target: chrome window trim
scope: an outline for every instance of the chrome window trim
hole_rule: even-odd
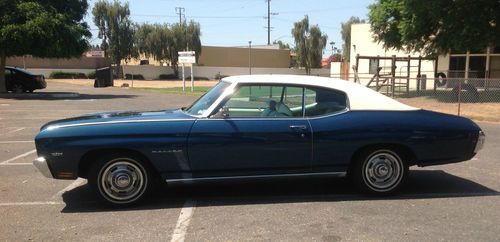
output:
[[[290,118],[292,117],[274,118],[257,117],[253,118],[251,117],[245,118],[246,117],[236,118],[230,118],[232,117],[224,118],[213,118],[199,119],[196,121],[201,120],[232,120],[236,121],[249,120],[261,120],[259,121],[266,120],[311,120],[325,118],[331,117],[346,113],[346,112],[350,111],[350,110],[346,108],[346,109],[338,111],[338,112],[331,113],[327,115],[311,117],[296,117]]]
[[[168,183],[184,182],[199,181],[206,181],[229,180],[246,179],[253,178],[267,178],[290,177],[296,177],[319,176],[328,176],[341,177],[346,176],[347,172],[319,172],[317,173],[298,173],[284,174],[262,175],[235,176],[229,176],[211,177],[189,178],[168,179],[164,180]]]
[[[324,118],[341,114],[345,113],[350,111],[350,103],[349,96],[346,92],[336,89],[329,87],[314,85],[304,84],[300,84],[273,82],[266,83],[260,82],[242,82],[234,81],[223,93],[212,105],[208,110],[207,108],[206,114],[199,117],[195,116],[195,117],[200,118],[204,118],[208,119],[213,120],[271,120],[275,119],[280,120],[296,120],[313,119]],[[302,107],[303,111],[303,117],[298,117],[268,118],[256,117],[218,118],[214,118],[215,113],[213,113],[218,106],[229,96],[233,94],[236,89],[240,84],[247,85],[267,85],[265,86],[277,85],[284,86],[288,85],[290,86],[299,87],[303,89],[303,97],[302,95],[303,103]],[[344,94],[346,98],[346,109],[331,113],[319,116],[315,116],[309,117],[305,116],[305,89],[309,87],[313,87],[336,91],[340,92]],[[204,120],[206,119],[199,119]],[[210,112],[207,111],[210,110]]]

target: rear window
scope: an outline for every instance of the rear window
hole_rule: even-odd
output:
[[[346,93],[332,89],[318,88],[309,88],[309,87],[305,89],[305,113],[306,117],[312,117],[328,115],[346,110],[348,105]]]

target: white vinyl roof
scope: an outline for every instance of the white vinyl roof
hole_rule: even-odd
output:
[[[419,110],[417,108],[404,104],[362,85],[348,81],[338,79],[314,76],[286,75],[246,75],[242,76],[235,76],[227,77],[221,80],[233,83],[266,83],[306,85],[335,89],[346,93],[348,97],[350,106],[350,110],[375,110],[396,111]]]

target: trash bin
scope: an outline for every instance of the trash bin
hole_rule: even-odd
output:
[[[104,68],[96,69],[96,72],[94,86],[96,88],[113,86],[114,83],[113,80],[112,72],[110,67],[106,67]]]

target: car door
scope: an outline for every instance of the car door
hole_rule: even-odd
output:
[[[308,119],[313,131],[314,142],[312,168],[313,172],[342,172],[346,170],[349,164],[353,150],[359,146],[352,141],[353,135],[351,127],[363,124],[353,124],[349,116],[347,95],[340,91],[328,88],[312,87],[307,87],[305,90],[304,104],[305,102],[305,117]]]
[[[193,126],[188,141],[189,159],[194,176],[239,176],[310,172],[312,149],[312,142],[311,129],[308,122],[303,116],[303,88],[279,85],[265,85],[252,84],[237,87],[233,95],[220,104],[227,112],[225,117],[215,115],[209,118],[197,120]],[[270,105],[274,105],[273,110],[270,110]]]

